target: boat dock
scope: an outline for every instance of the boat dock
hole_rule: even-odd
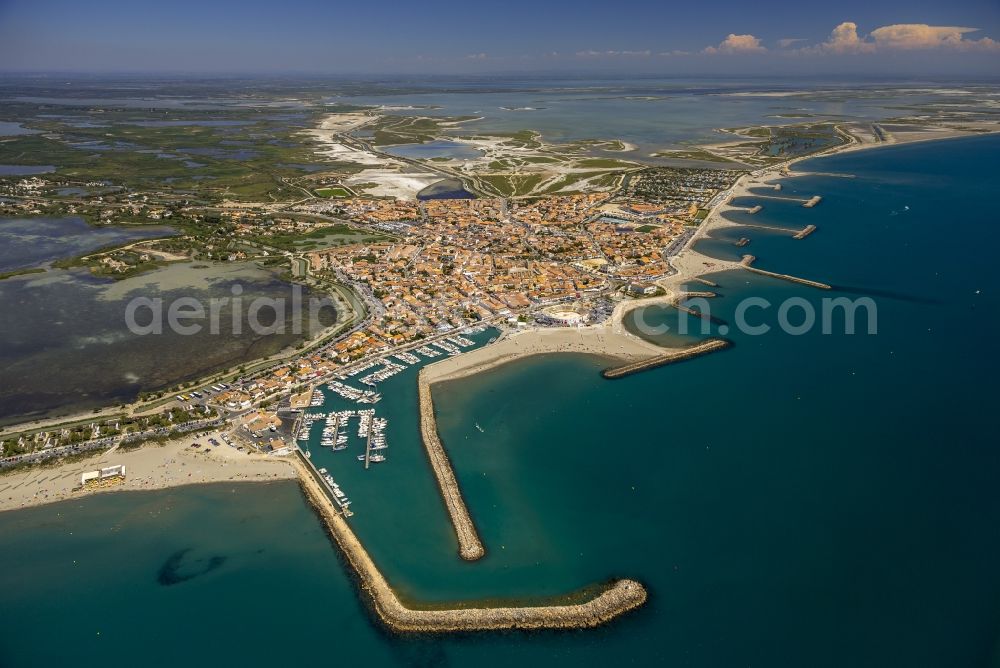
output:
[[[294,451],[296,460],[323,494],[333,507],[338,509],[337,514],[344,517],[350,517],[354,514],[350,509],[351,502],[329,475],[325,469],[318,470],[300,448],[296,447]]]
[[[752,264],[756,258],[752,255],[744,255],[741,264],[747,270],[757,274],[788,281],[805,285],[819,289],[829,290],[833,288],[830,285],[816,281],[760,269],[753,267]]]
[[[369,469],[371,461],[371,439],[373,430],[370,427],[367,432],[364,459],[364,467],[367,471]]]

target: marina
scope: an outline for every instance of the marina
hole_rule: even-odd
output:
[[[423,357],[407,351],[399,352],[361,364],[346,370],[333,380],[315,387],[309,396],[309,407],[300,415],[294,434],[298,447],[304,458],[331,471],[345,472],[346,461],[352,461],[352,456],[342,451],[349,451],[365,471],[389,461],[391,419],[386,410],[384,388],[393,387],[393,395],[412,390],[410,385],[398,377],[406,371],[418,371],[423,365],[446,356],[452,356],[495,339],[494,330],[479,326],[426,343],[416,350],[427,350]]]

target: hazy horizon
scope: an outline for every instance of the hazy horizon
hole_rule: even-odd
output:
[[[678,76],[862,76],[995,77],[1000,63],[1000,4],[987,0],[966,0],[951,3],[907,2],[870,3],[848,0],[835,6],[790,7],[776,0],[764,0],[751,6],[731,0],[720,0],[707,21],[702,7],[669,7],[646,0],[632,0],[599,10],[560,0],[542,5],[514,0],[497,13],[489,7],[436,0],[417,5],[340,7],[307,0],[294,0],[279,7],[258,0],[207,4],[183,0],[163,6],[136,6],[123,0],[98,0],[85,6],[63,0],[42,4],[16,0],[0,0],[0,71],[11,73],[59,73],[227,75],[459,75],[478,76],[573,73]]]

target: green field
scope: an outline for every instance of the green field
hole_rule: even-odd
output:
[[[331,198],[343,198],[350,197],[351,193],[344,188],[338,187],[328,187],[326,188],[320,188],[315,190],[316,195],[320,197]]]
[[[154,110],[104,109],[98,112],[83,112],[93,125],[69,124],[59,118],[38,113],[45,108],[24,102],[5,106],[11,114],[41,133],[13,137],[0,143],[0,164],[55,165],[55,173],[39,175],[42,180],[74,184],[102,181],[131,190],[160,193],[202,202],[222,200],[280,201],[301,198],[304,189],[296,185],[319,167],[348,174],[361,170],[357,165],[318,159],[310,142],[302,139],[300,127],[249,109],[229,110],[215,114],[211,121],[225,125],[205,125],[204,112],[181,110]]]

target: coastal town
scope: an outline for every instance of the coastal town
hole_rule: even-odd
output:
[[[728,224],[714,213],[748,190],[746,186],[782,175],[788,163],[809,155],[943,136],[941,129],[890,134],[874,125],[805,124],[800,135],[793,124],[781,130],[744,128],[724,131],[744,138],[733,149],[782,156],[754,170],[730,161],[709,167],[640,165],[605,161],[616,178],[569,188],[567,193],[471,197],[462,187],[483,191],[476,180],[447,178],[458,191],[417,197],[369,196],[338,172],[319,171],[286,183],[306,197],[274,202],[243,201],[166,187],[138,189],[106,180],[79,181],[48,173],[0,179],[0,216],[81,217],[96,229],[125,225],[150,231],[150,238],[58,260],[50,266],[87,270],[96,277],[123,280],[181,262],[254,263],[288,281],[336,296],[337,320],[287,354],[215,372],[208,377],[144,391],[135,402],[94,410],[94,415],[49,418],[0,429],[0,466],[8,467],[226,426],[241,436],[245,451],[284,452],[295,442],[291,427],[277,416],[293,396],[356,369],[378,366],[397,353],[413,355],[416,348],[474,329],[493,328],[501,339],[517,332],[607,327],[624,302],[667,295],[666,282],[678,272],[676,259],[707,226]],[[355,134],[383,124],[377,114],[353,112],[325,116],[315,136],[321,154],[331,146],[356,145],[355,153],[395,160],[376,143],[356,139]],[[825,284],[759,269],[749,254],[732,267],[819,287]],[[766,183],[774,195],[755,195],[759,203],[778,198],[814,207],[822,198],[796,199],[780,194],[780,184]],[[504,143],[507,151],[542,150],[538,139],[519,136]],[[45,267],[29,267],[0,275],[5,277],[46,271]],[[814,232],[815,224],[793,231],[798,240]],[[427,133],[398,140],[431,141]],[[699,267],[687,268],[686,277],[696,279]],[[946,130],[954,136],[969,132],[965,127]],[[762,208],[760,203],[742,210],[751,215]]]
[[[246,411],[255,406],[274,405],[311,382],[337,373],[342,367],[386,355],[395,350],[483,324],[513,329],[529,326],[577,326],[604,323],[619,300],[656,294],[655,281],[673,273],[669,260],[694,233],[702,211],[740,176],[740,172],[715,173],[710,180],[694,171],[656,199],[605,192],[548,197],[530,200],[484,199],[452,199],[417,201],[352,198],[296,205],[294,214],[336,217],[338,229],[347,225],[363,242],[351,244],[352,236],[338,236],[335,245],[302,252],[267,245],[276,260],[291,264],[297,273],[347,286],[360,297],[368,317],[323,347],[247,378],[234,378],[223,386],[175,388],[180,399],[166,409],[152,412],[139,404],[135,416],[80,422],[54,430],[44,429],[2,437],[3,461],[9,464],[27,456],[104,446],[116,439],[140,440],[138,435],[161,435],[189,424],[204,425],[220,411]],[[243,209],[209,218],[185,207],[163,212],[136,207],[138,214],[194,219],[200,226],[216,226],[214,246],[193,248],[176,237],[141,243],[129,252],[203,257],[215,250],[221,259],[244,259],[247,252],[268,253],[260,247],[233,250],[250,239],[265,245],[276,236],[310,232],[326,226],[272,214],[265,217]],[[113,269],[111,254],[119,251],[104,251],[101,268]],[[651,170],[636,180],[657,179],[661,170]],[[34,201],[15,201],[6,207],[38,206]]]
[[[96,491],[168,485],[190,465],[226,468],[246,480],[288,475],[263,466],[243,470],[257,458],[291,461],[301,485],[361,577],[371,582],[372,601],[386,625],[401,630],[532,628],[581,628],[604,623],[644,603],[647,591],[639,582],[620,580],[596,590],[596,594],[577,605],[450,610],[432,613],[406,608],[387,585],[346,521],[354,515],[351,497],[326,464],[334,454],[360,442],[364,451],[339,461],[338,470],[353,458],[366,470],[391,459],[389,420],[378,412],[379,386],[410,366],[418,371],[423,442],[459,540],[462,559],[475,560],[486,554],[437,431],[425,364],[459,356],[505,335],[528,329],[570,330],[607,323],[618,303],[664,293],[656,282],[677,272],[670,260],[691,240],[708,207],[720,202],[742,173],[728,172],[720,178],[685,177],[654,199],[610,191],[530,198],[439,199],[408,201],[356,197],[297,204],[285,216],[240,208],[215,215],[174,206],[166,217],[193,221],[188,225],[215,226],[208,234],[164,238],[84,257],[92,274],[142,272],[144,263],[174,258],[267,259],[285,262],[292,277],[349,288],[357,303],[345,328],[291,359],[247,373],[238,372],[148,395],[119,414],[6,433],[0,440],[0,465],[15,469],[55,459],[70,461],[103,452],[100,468],[79,473],[79,486],[63,489],[74,477],[43,486],[34,479],[16,483],[49,502]],[[323,235],[333,225],[341,233],[331,245],[305,249],[280,243],[282,238]],[[145,459],[130,454],[150,441],[168,444],[170,455],[151,471]],[[651,357],[658,366],[675,358],[636,338],[632,364]],[[165,213],[138,206],[134,214],[163,218]],[[330,410],[330,396],[354,407]],[[39,206],[35,201],[15,201],[14,206]]]

